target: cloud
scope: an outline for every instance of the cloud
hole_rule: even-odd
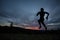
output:
[[[38,17],[36,17],[37,12],[41,10],[40,9],[42,6],[45,10],[45,11],[49,12],[50,16],[49,14],[49,18],[48,21],[45,22],[52,23],[56,23],[60,22],[60,0],[14,0],[16,1],[12,0],[3,0],[5,1],[2,0],[0,4],[1,5],[0,10],[1,8],[0,13],[0,20],[7,21],[11,21],[16,23],[17,24],[29,24],[30,25],[37,26],[38,24],[37,19],[38,21]]]
[[[51,24],[46,24],[49,25],[60,25],[60,23],[49,23]]]

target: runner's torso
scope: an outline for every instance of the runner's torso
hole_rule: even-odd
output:
[[[45,13],[46,12],[39,12],[40,18],[41,19],[39,20],[44,19]]]

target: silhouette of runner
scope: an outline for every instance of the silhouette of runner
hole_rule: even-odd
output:
[[[43,24],[43,25],[47,31],[47,28],[45,24],[44,23],[44,17],[46,13],[47,15],[46,19],[48,19],[49,13],[44,11],[44,9],[43,8],[39,9],[42,11],[39,11],[36,15],[36,16],[40,15],[40,19],[38,20],[39,26],[40,24],[39,30],[41,28],[41,24]]]

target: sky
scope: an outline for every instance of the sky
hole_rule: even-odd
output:
[[[60,0],[0,0],[0,24],[6,24],[12,22],[14,22],[12,23],[19,25],[17,24],[21,25],[22,24],[27,25],[38,26],[38,22],[37,21],[39,18],[40,17],[35,15],[40,11],[40,8],[44,8],[44,10],[50,14],[48,20],[45,20],[45,23],[52,25],[50,24],[54,23],[57,24],[55,23],[59,24],[58,23],[60,24]],[[45,14],[45,16],[46,16],[46,15]],[[53,24],[53,25],[54,25],[55,24]],[[59,26],[59,28],[60,28],[60,27]]]

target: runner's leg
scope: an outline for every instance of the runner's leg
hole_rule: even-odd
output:
[[[46,30],[47,30],[47,28],[45,24],[44,23],[43,21],[42,23]]]

